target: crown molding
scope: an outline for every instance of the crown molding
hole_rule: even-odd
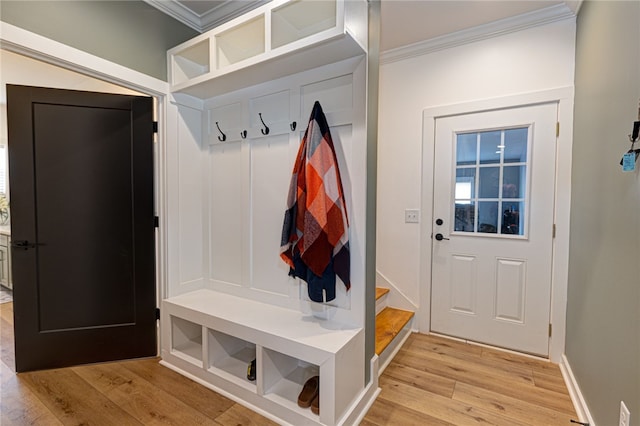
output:
[[[150,5],[199,32],[203,32],[201,22],[200,16],[176,1],[156,0],[142,0]]]
[[[380,64],[387,64],[418,56],[495,37],[567,19],[575,19],[576,13],[565,4],[559,4],[513,17],[500,20],[463,30],[382,52],[380,56]]]
[[[200,16],[200,21],[202,30],[199,32],[205,32],[241,15],[269,2],[271,0],[254,0],[250,1],[244,1],[240,2],[236,1],[228,1],[209,11]]]
[[[228,0],[214,8],[201,15],[194,12],[177,1],[173,0],[142,0],[147,3],[195,30],[202,33],[222,24],[268,2],[269,0],[234,1]]]

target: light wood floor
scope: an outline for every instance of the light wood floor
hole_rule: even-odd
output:
[[[570,420],[577,418],[558,366],[550,363],[501,351],[430,335],[412,334],[380,378],[381,393],[361,424],[362,426],[383,425],[471,425],[538,426],[571,425]]]
[[[380,379],[382,392],[363,421],[362,425],[504,425],[567,425],[575,415],[558,369],[555,365],[431,336],[413,334]],[[270,425],[274,423],[234,402],[209,390],[158,364],[158,359],[119,362],[18,374],[14,374],[12,303],[0,304],[0,425],[151,425],[155,424],[192,425]]]

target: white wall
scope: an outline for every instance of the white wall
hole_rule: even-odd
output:
[[[80,90],[119,94],[140,95],[140,93],[72,71],[4,50],[0,50],[0,145],[5,145],[7,141],[6,100],[6,84],[26,85],[75,90]]]
[[[574,86],[575,20],[571,18],[395,62],[383,63],[380,71],[378,179],[377,267],[379,285],[390,286],[396,290],[392,294],[390,304],[407,308],[418,308],[428,302],[428,294],[421,294],[427,283],[419,281],[421,264],[430,264],[431,260],[420,256],[420,227],[432,227],[430,223],[404,224],[404,209],[420,209],[422,192],[422,146],[423,134],[422,113],[424,109],[442,106]],[[430,212],[421,212],[425,216],[430,216]]]
[[[94,78],[4,50],[0,50],[0,146],[8,145],[7,125],[6,84],[26,85],[64,89],[135,95],[141,95],[140,93]],[[0,167],[7,166],[0,163]]]

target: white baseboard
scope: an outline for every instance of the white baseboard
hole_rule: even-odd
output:
[[[565,354],[563,354],[561,362],[559,365],[567,388],[575,409],[578,416],[578,420],[582,422],[586,422],[591,426],[597,426],[589,411],[588,407],[584,398]]]
[[[266,401],[251,392],[246,393],[244,397],[232,392],[227,391],[224,387],[217,386],[180,367],[161,359],[159,363],[164,366],[221,395],[226,397],[243,406],[282,426],[296,426],[304,423],[305,425],[320,424],[308,419],[299,419],[291,420],[292,416],[286,416],[283,409],[281,411],[277,405],[273,406],[274,412],[260,405]],[[371,380],[354,400],[336,425],[339,426],[345,426],[358,425],[363,419],[381,391],[378,384],[378,358],[375,354],[371,361],[370,369],[371,373]]]
[[[371,361],[370,369],[371,379],[369,384],[365,388],[362,395],[358,400],[357,404],[353,405],[351,409],[340,424],[341,426],[356,425],[360,424],[380,393],[381,391],[378,384],[378,373],[379,366],[378,364],[379,360],[377,355],[374,355]]]

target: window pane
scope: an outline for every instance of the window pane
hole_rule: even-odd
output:
[[[455,215],[454,231],[461,232],[510,235],[525,235],[524,222],[524,208],[526,204],[528,171],[529,127],[525,127],[459,134],[456,135],[456,176],[454,192],[454,207]]]
[[[501,145],[501,131],[494,131],[490,132],[486,132],[480,133],[480,164],[491,164],[500,162],[500,150],[499,146]]]
[[[499,194],[500,171],[500,167],[484,167],[479,169],[479,198],[498,198]]]
[[[528,128],[519,128],[515,129],[505,130],[504,149],[504,163],[522,162],[527,162],[527,146]]]
[[[505,166],[503,170],[503,193],[502,197],[506,199],[517,198],[524,198],[526,185],[526,166]]]
[[[457,203],[460,200],[470,200],[475,198],[475,176],[476,168],[463,168],[456,170],[456,177],[455,198]]]
[[[478,232],[485,233],[497,233],[498,225],[498,202],[494,201],[488,202],[482,201],[478,203]]]
[[[502,226],[501,230],[502,234],[524,235],[524,202],[503,202],[503,213]]]
[[[477,133],[472,133],[470,134],[457,134],[456,155],[456,165],[476,165],[477,149]]]
[[[454,230],[464,232],[474,232],[475,208],[475,203],[473,201],[466,203],[460,203],[456,202],[455,207],[455,213]]]

